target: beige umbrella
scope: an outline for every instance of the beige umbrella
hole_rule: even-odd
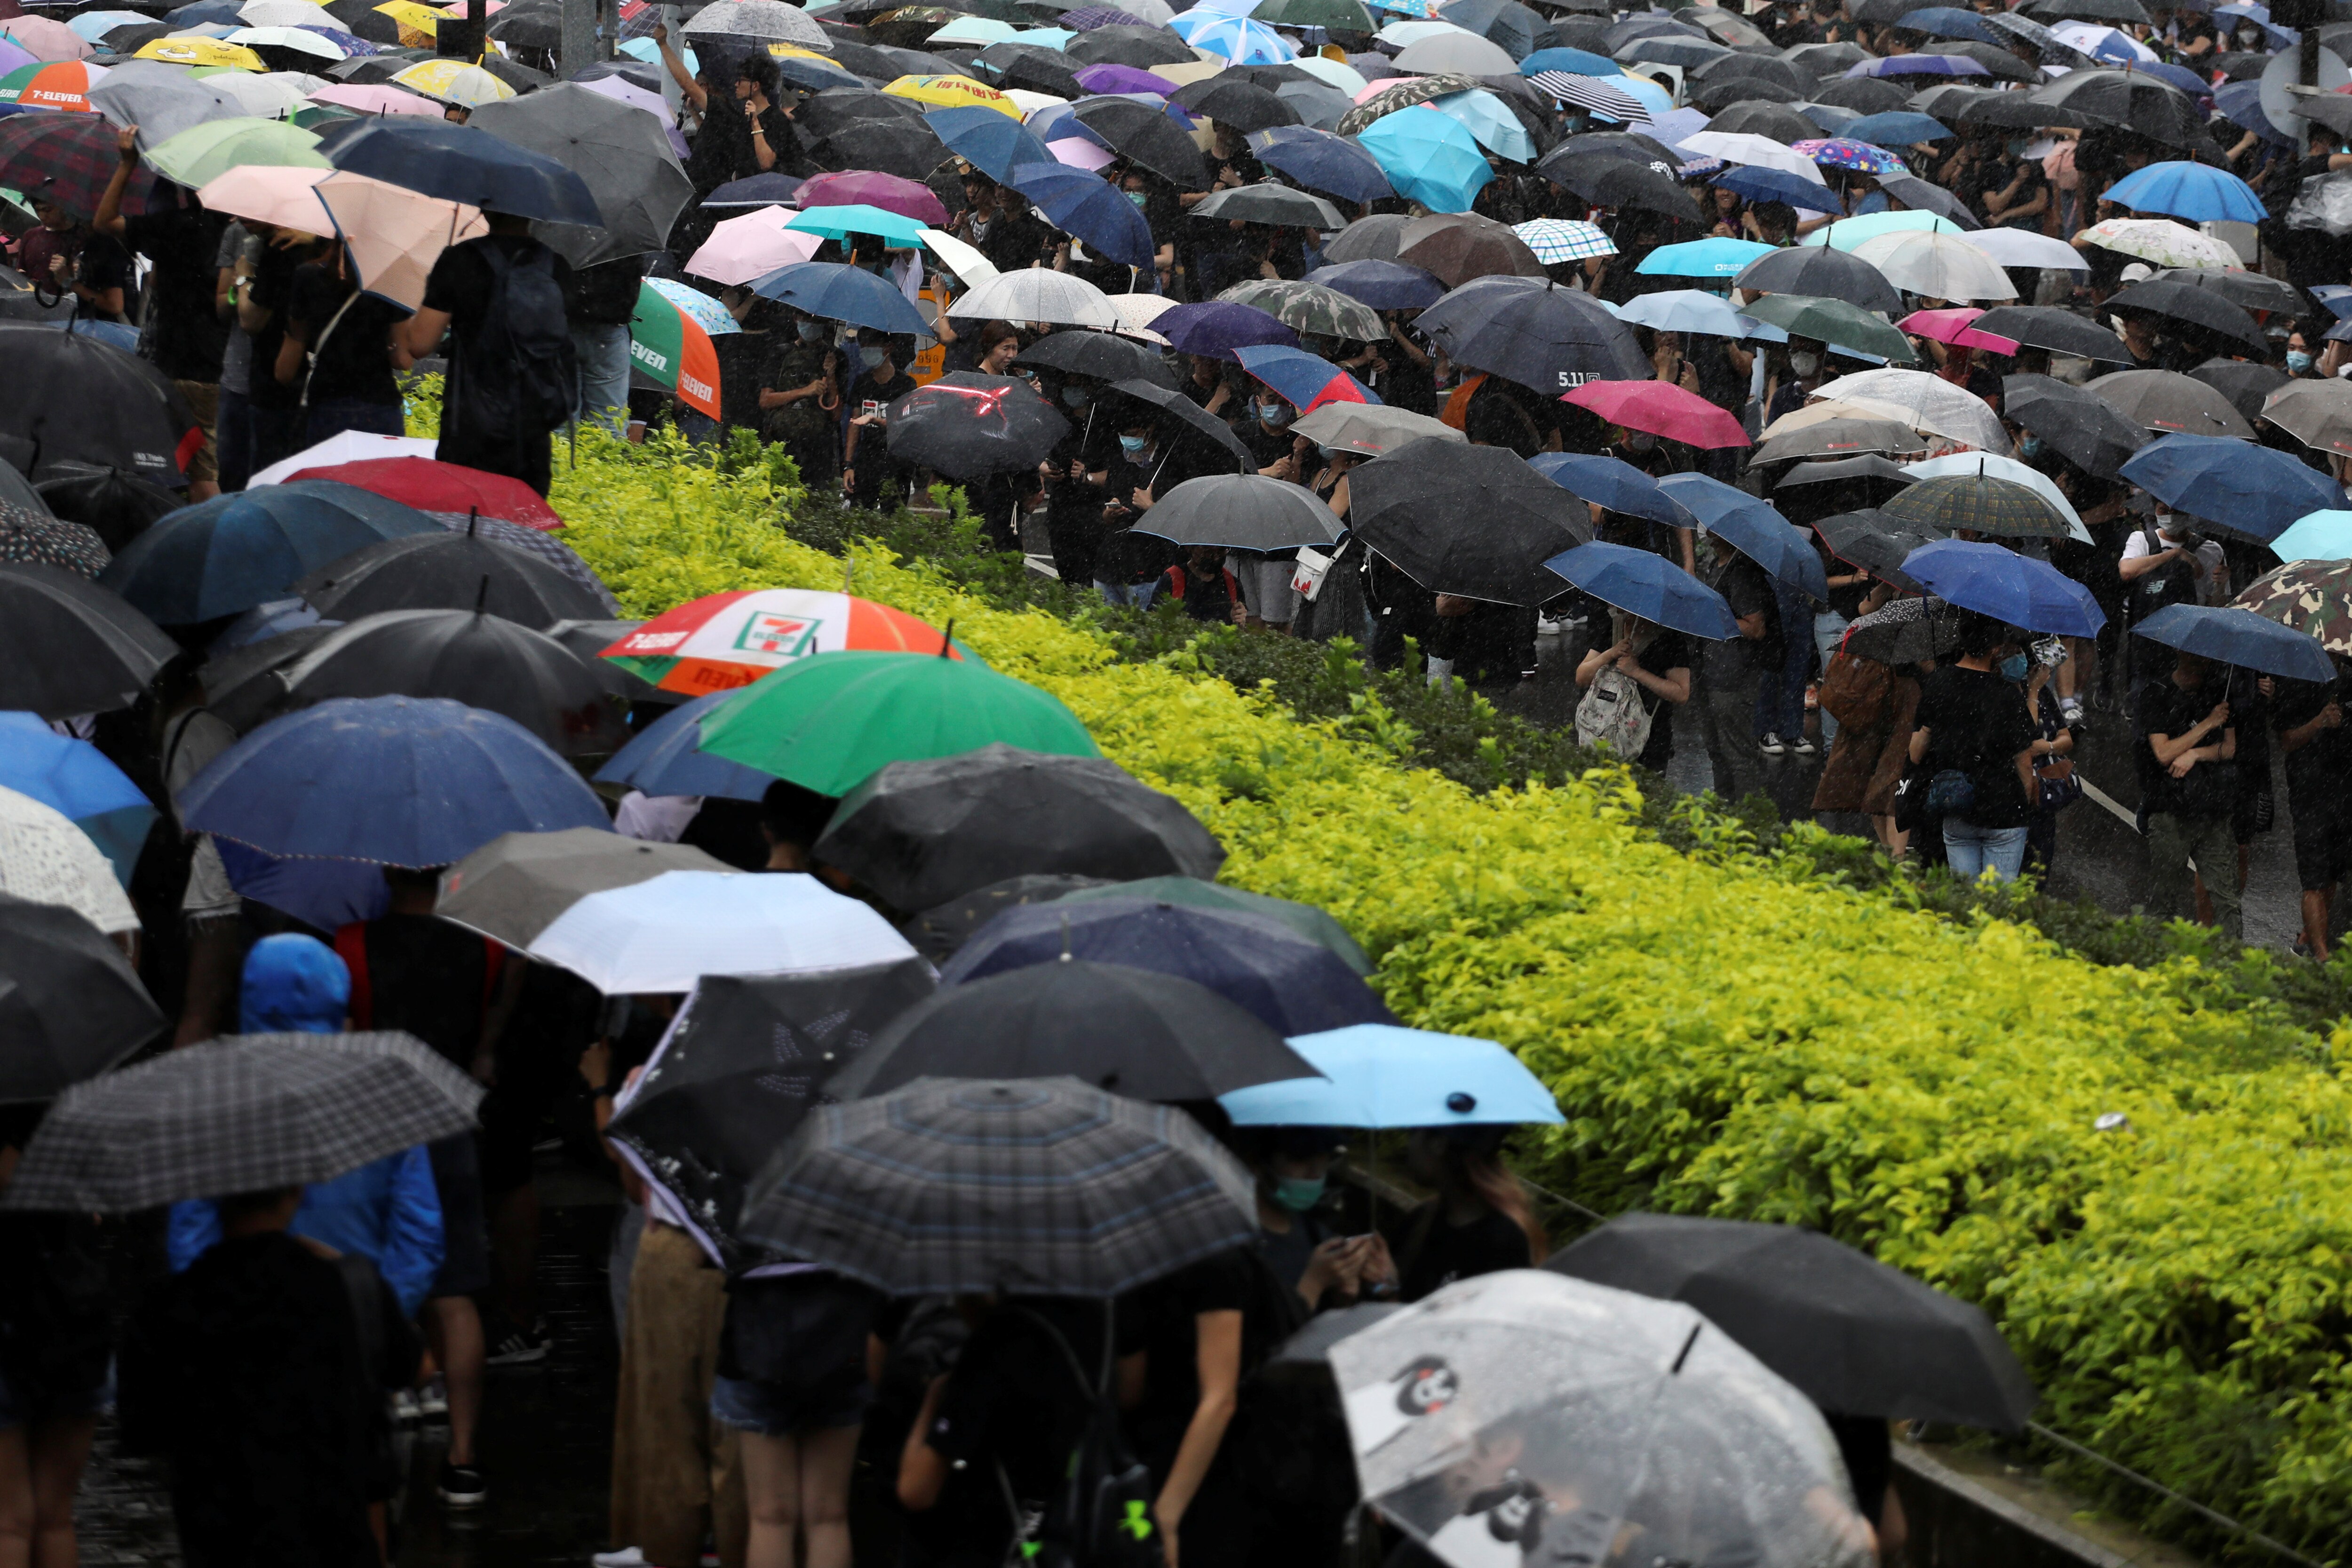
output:
[[[1894,419],[1914,429],[1997,455],[2009,455],[2011,445],[1997,417],[1982,399],[1928,372],[1889,368],[1854,373],[1822,385],[1818,395],[1853,405],[1871,414]]]
[[[83,831],[56,809],[15,790],[0,788],[0,892],[21,899],[74,909],[106,935],[139,930],[141,922],[103,853]]]
[[[2338,379],[2293,381],[2267,395],[2263,409],[2263,417],[2312,448],[2352,455],[2352,386]]]
[[[428,196],[356,173],[334,171],[319,182],[315,193],[349,247],[363,289],[415,309],[421,307],[426,278],[442,252],[451,245],[488,233],[478,207]]]
[[[2075,237],[2076,245],[2090,244],[2167,267],[2227,269],[2242,267],[2242,260],[2231,246],[2188,225],[2168,219],[2132,218],[2105,220],[2080,231]]]
[[[1904,231],[1874,236],[1853,247],[1852,254],[1877,267],[1895,287],[1927,298],[1955,301],[2014,300],[2017,291],[2001,267],[1983,250],[1958,236],[1924,231]]]
[[[331,233],[334,223],[316,194],[315,186],[335,172],[331,169],[245,165],[222,173],[198,189],[197,196],[204,207],[240,218],[310,234]]]

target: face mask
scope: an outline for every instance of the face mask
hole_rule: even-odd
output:
[[[1281,428],[1290,423],[1291,417],[1286,403],[1261,403],[1257,405],[1258,416],[1262,423],[1271,428]]]
[[[1821,356],[1814,353],[1799,351],[1790,353],[1790,360],[1792,368],[1799,376],[1811,376],[1819,372],[1822,363]]]
[[[1124,193],[1131,204],[1139,209],[1143,208],[1147,204],[1148,193],[1141,191],[1129,191]]]
[[[1305,1213],[1320,1202],[1325,1193],[1328,1181],[1320,1177],[1312,1179],[1297,1178],[1279,1178],[1274,1185],[1273,1197],[1276,1205],[1294,1213]]]
[[[2021,653],[2011,655],[2001,661],[1997,668],[2003,680],[2014,683],[2024,681],[2029,672],[2029,660],[2026,654]]]
[[[1148,447],[1148,439],[1144,436],[1122,434],[1119,439],[1123,453],[1129,458],[1140,457]]]
[[[802,341],[811,343],[822,342],[828,335],[828,329],[825,324],[816,321],[805,320],[797,324],[797,333]]]
[[[1627,444],[1629,450],[1645,454],[1655,449],[1659,438],[1652,434],[1636,432],[1629,434]]]
[[[2251,50],[2258,47],[2263,36],[2258,29],[2248,28],[2240,30],[2237,35],[2237,39],[2242,49]]]
[[[2028,434],[2019,442],[2019,451],[2021,457],[2030,461],[2040,455],[2044,444],[2038,436]]]
[[[1066,405],[1075,408],[1082,408],[1087,406],[1090,399],[1090,395],[1087,389],[1076,387],[1068,387],[1064,389],[1061,394],[1062,399]]]
[[[2286,367],[2291,374],[2299,375],[2310,370],[2314,359],[2308,352],[2289,350],[2285,357]]]

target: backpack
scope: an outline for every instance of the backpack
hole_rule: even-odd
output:
[[[2158,570],[2144,573],[2129,584],[2131,620],[2137,622],[2174,603],[2197,604],[2196,557],[2191,553]],[[2159,554],[2168,548],[2153,526],[2138,530],[2149,554]]]
[[[553,253],[542,246],[520,263],[494,242],[480,247],[493,277],[480,331],[467,355],[459,393],[465,423],[488,435],[520,440],[540,435],[565,423],[575,412],[579,382],[577,358],[571,339],[563,293],[555,275]]]
[[[1112,1348],[1107,1339],[1101,1380],[1090,1379],[1068,1342],[1050,1321],[1029,1308],[1012,1308],[1036,1326],[1059,1349],[1081,1393],[1093,1409],[1074,1453],[1061,1495],[1050,1500],[1034,1543],[1023,1539],[1016,1543],[1029,1560],[1046,1568],[1159,1568],[1166,1562],[1150,1507],[1158,1492],[1149,1470],[1126,1447],[1110,1396]],[[1016,1534],[1025,1537],[1031,1526],[1014,1504]]]
[[[1601,668],[1576,708],[1575,720],[1578,742],[1588,747],[1605,744],[1614,755],[1629,760],[1638,758],[1646,746],[1654,723],[1654,712],[1646,706],[1641,686],[1624,673],[1612,666]]]

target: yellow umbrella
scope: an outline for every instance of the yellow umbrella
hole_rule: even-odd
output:
[[[475,206],[431,197],[359,174],[336,171],[319,181],[315,199],[324,204],[349,247],[364,289],[415,309],[421,306],[425,280],[435,262],[447,246],[488,233],[487,225]]]
[[[392,17],[400,28],[401,43],[405,47],[427,47],[435,41],[436,26],[445,14],[413,0],[387,0],[386,4],[377,5],[373,9]]]
[[[179,37],[155,39],[140,47],[135,57],[197,67],[215,67],[262,72],[268,68],[258,55],[249,48],[200,37]]]
[[[433,98],[469,107],[516,97],[514,89],[477,66],[460,59],[438,58],[415,62],[392,76],[391,81]]]
[[[961,75],[910,75],[895,79],[881,90],[887,93],[942,107],[984,106],[1000,111],[1018,120],[1024,118],[1018,105],[1004,93]]]

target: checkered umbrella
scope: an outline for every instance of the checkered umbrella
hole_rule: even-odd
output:
[[[0,121],[0,183],[34,199],[54,201],[71,213],[86,217],[95,211],[120,162],[114,125],[101,115],[58,112],[17,114]],[[127,215],[142,213],[156,177],[143,166],[132,173],[121,208]]]
[[[1181,1111],[1125,1099],[1063,1077],[1006,1081],[923,1078],[888,1095],[816,1109],[746,1193],[742,1228],[749,1238],[901,1295],[1002,1293],[1110,1297],[1255,1238],[1251,1177]]]
[[[130,1069],[75,1085],[56,1101],[29,1145],[0,1207],[122,1214],[184,1199],[261,1191],[328,1180],[400,1150],[472,1129],[482,1089],[428,1048],[405,1033],[239,1035],[179,1050]]]
[[[2042,497],[2022,484],[1987,476],[1953,474],[1922,480],[1884,504],[1883,512],[1901,524],[1922,525],[1945,535],[1965,530],[1991,538],[2068,538],[2072,532],[2064,517]]]

